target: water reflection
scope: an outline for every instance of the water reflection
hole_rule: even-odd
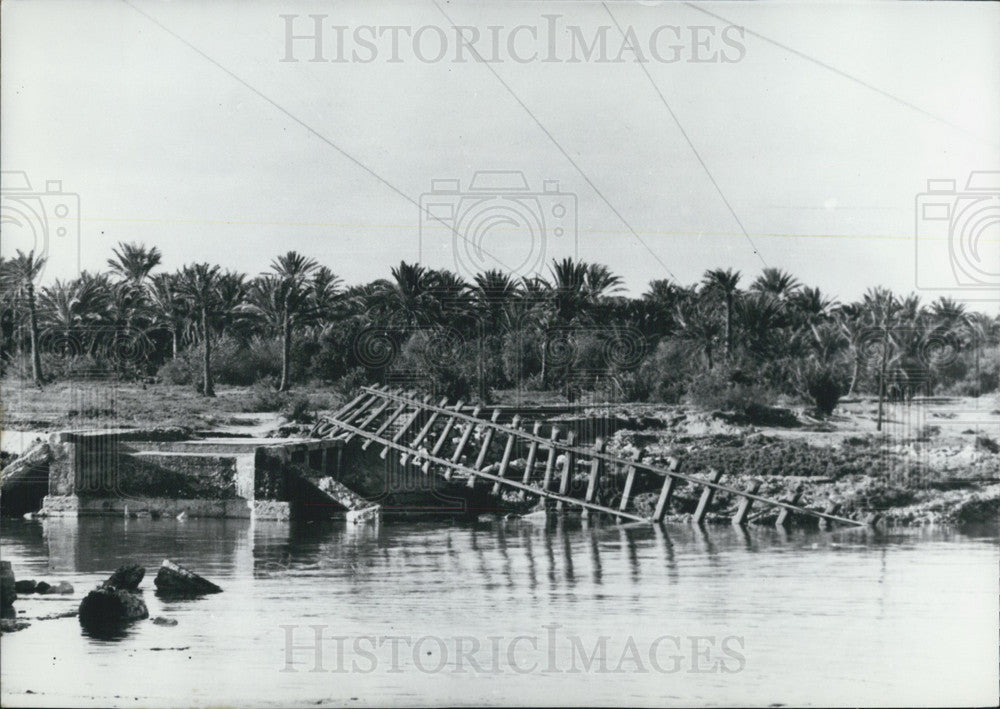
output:
[[[547,676],[548,687],[565,703],[797,703],[810,686],[842,687],[840,705],[877,702],[872,687],[920,700],[919,678],[932,676],[933,667],[946,667],[964,682],[974,681],[977,661],[995,666],[996,641],[983,619],[997,617],[997,534],[932,530],[877,536],[862,531],[829,533],[752,528],[629,525],[565,518],[542,521],[500,519],[472,524],[419,523],[349,526],[333,521],[289,524],[240,520],[135,520],[107,519],[2,521],[3,552],[21,578],[68,579],[78,590],[72,598],[26,597],[16,602],[29,620],[79,603],[82,594],[124,561],[135,558],[153,571],[163,558],[173,559],[223,586],[224,593],[189,601],[158,598],[145,581],[149,614],[179,621],[175,628],[142,622],[107,637],[81,632],[75,618],[39,622],[27,631],[4,637],[3,684],[25,690],[49,689],[57,675],[70,702],[77,688],[72,672],[55,672],[31,658],[53,657],[53,667],[85,667],[92,687],[126,684],[140,697],[162,679],[164,698],[180,691],[195,704],[308,703],[330,696],[330,675],[282,674],[284,625],[324,624],[340,634],[472,635],[476,637],[540,635],[555,622],[586,638],[588,649],[599,634],[609,636],[619,649],[627,634],[648,643],[658,635],[737,635],[746,639],[747,671],[739,676],[673,676],[667,691],[660,676]],[[352,695],[376,696],[388,703],[453,703],[457,685],[437,678],[375,674],[370,679],[338,675]],[[513,703],[530,703],[532,683],[510,674],[477,678],[475,696],[510,697]],[[44,697],[46,703],[60,705],[58,692]]]

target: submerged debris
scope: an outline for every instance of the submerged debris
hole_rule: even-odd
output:
[[[197,574],[169,560],[164,560],[154,580],[158,593],[162,595],[177,595],[184,596],[210,594],[223,592],[220,587]]]
[[[145,573],[145,569],[137,564],[130,563],[122,566],[83,599],[78,612],[80,624],[85,628],[93,630],[101,630],[125,624],[137,620],[148,618],[149,614],[138,587]]]

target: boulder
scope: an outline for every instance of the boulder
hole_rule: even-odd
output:
[[[136,591],[145,574],[145,568],[137,563],[131,562],[120,567],[105,581],[103,585],[124,590]]]
[[[39,594],[46,594],[51,587],[51,585],[44,581],[39,581],[36,585],[35,592]]]
[[[31,594],[36,592],[36,582],[33,580],[17,580],[15,583],[15,591],[19,594]]]
[[[74,589],[72,585],[65,581],[60,581],[58,584],[50,586],[44,591],[45,594],[50,595],[60,594],[65,595],[74,593]]]
[[[100,629],[123,624],[149,617],[148,610],[140,594],[102,585],[87,594],[80,604],[78,615],[81,626],[90,629]]]
[[[222,591],[220,587],[189,570],[169,560],[164,560],[154,580],[158,593],[162,595],[177,595],[186,596],[218,593]]]
[[[17,597],[16,590],[16,582],[10,561],[0,561],[0,608],[10,607]]]
[[[9,619],[5,618],[0,620],[0,634],[4,633],[15,632],[22,630],[30,626],[29,622],[19,619]]]
[[[178,620],[161,617],[157,617],[153,619],[153,623],[157,625],[166,626],[174,626],[178,625]]]

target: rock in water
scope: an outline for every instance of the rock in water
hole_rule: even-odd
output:
[[[71,594],[75,591],[72,585],[65,581],[60,581],[59,583],[48,588],[45,593],[50,595],[55,594]]]
[[[18,619],[8,619],[0,619],[0,634],[20,631],[30,626],[30,623],[26,621]]]
[[[35,592],[36,588],[36,582],[33,580],[18,580],[15,584],[15,589],[18,594],[31,594]]]
[[[41,581],[36,584],[35,592],[39,594],[46,594],[51,587],[46,581]]]
[[[17,597],[15,589],[16,582],[10,561],[0,561],[0,608],[6,608],[11,606]]]
[[[199,595],[222,592],[221,588],[183,567],[169,560],[164,560],[154,580],[158,593],[165,595]]]
[[[133,562],[120,566],[104,583],[105,586],[113,587],[118,589],[125,590],[136,591],[145,574],[145,567]]]
[[[81,602],[78,613],[80,624],[89,629],[99,629],[122,624],[149,617],[148,610],[141,596],[137,593],[102,585],[89,593]]]

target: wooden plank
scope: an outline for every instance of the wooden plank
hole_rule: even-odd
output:
[[[571,448],[564,448],[564,464],[561,473],[559,492],[560,496],[566,496],[568,493],[571,477],[575,463],[575,451]],[[575,439],[575,431],[568,431],[566,441],[568,446],[572,446]],[[564,510],[566,505],[561,500],[558,504],[557,509]]]
[[[588,502],[592,502],[598,486],[603,462],[601,458],[595,456],[591,462],[591,467],[587,490],[584,499]],[[599,452],[604,452],[606,445],[604,439],[599,437],[595,442],[595,450]]]
[[[449,439],[449,435],[457,420],[454,416],[449,416],[433,447],[430,452],[432,456],[437,456]],[[422,469],[425,474],[429,472],[430,461],[425,461],[422,467]],[[464,404],[464,400],[459,400],[456,404],[454,408],[456,412],[460,410]]]
[[[341,419],[343,417],[363,400],[367,397],[372,395],[367,392],[363,392],[331,415],[334,418]],[[380,392],[380,387],[376,386],[375,389]]]
[[[548,448],[549,452],[544,473],[542,489],[547,491],[550,489],[555,463],[558,453],[556,446],[556,441],[560,432],[558,426],[553,426],[551,431],[550,440],[551,442]]]
[[[777,519],[775,522],[776,527],[783,528],[787,527],[790,523],[791,519],[790,518],[791,512],[786,506],[780,509]],[[796,506],[802,495],[802,490],[801,487],[795,491],[789,503]]]
[[[838,511],[840,507],[839,503],[831,500],[824,509],[824,513],[828,515],[835,515]],[[820,519],[819,522],[820,529],[825,530],[829,530],[832,526],[829,519]]]
[[[678,480],[681,479],[679,475],[675,477],[672,473],[677,470],[679,466],[679,461],[671,456],[668,460],[669,470],[664,480],[662,488],[656,504],[652,518],[653,522],[658,523],[662,522]]]
[[[409,420],[397,430],[392,439],[393,442],[399,442],[413,424],[417,422],[424,410],[418,406]],[[389,451],[389,447],[384,447],[380,454],[381,458],[385,459]],[[420,403],[427,403],[431,400],[431,395],[426,395],[420,399]]]
[[[481,470],[485,465],[485,459],[496,430],[495,428],[489,427],[485,430],[482,443],[475,463],[472,469],[476,471]],[[473,473],[468,479],[466,485],[471,488],[475,485],[476,476]],[[491,422],[495,422],[500,416],[501,410],[498,408],[493,411]]]
[[[677,479],[669,474],[665,479],[654,510],[652,521],[657,523],[662,522],[676,486]]]
[[[707,487],[737,495],[749,496],[756,501],[772,507],[787,508],[793,511],[849,525],[864,526],[864,522],[794,506],[786,502],[767,498],[759,495],[751,495],[745,491],[678,472],[672,474],[679,481],[686,481],[698,486]],[[464,413],[430,406],[428,408],[436,409],[451,415],[460,420],[473,422],[482,426],[490,426],[507,433],[507,428],[500,424],[495,424],[472,417]],[[647,472],[655,475],[666,476],[671,473],[657,466],[647,463],[633,462],[638,471]],[[519,436],[527,441],[536,440],[544,447],[550,442],[546,439],[534,436],[526,431]],[[572,449],[577,455],[589,456],[593,453],[585,448],[574,448],[565,444],[557,444],[564,450]],[[607,462],[614,464],[628,463],[609,454],[602,454],[601,457]],[[398,400],[406,398],[397,392],[380,392],[382,396],[389,397]]]
[[[715,494],[715,488],[709,486],[705,486],[702,493],[697,507],[692,520],[696,524],[701,524],[706,516],[708,508]],[[713,470],[710,476],[709,481],[717,483],[722,476],[720,471]]]
[[[450,459],[452,463],[458,463],[476,425],[469,423],[463,431],[461,438],[453,454]],[[478,424],[483,422],[477,418],[481,410],[481,406],[478,405],[474,408],[472,417]],[[451,480],[453,469],[449,468],[446,472],[444,476],[446,480]]]
[[[363,430],[383,412],[391,405],[392,401],[389,399],[385,399],[370,415],[366,417],[364,421],[358,424],[358,428]],[[344,442],[347,443],[353,439],[356,433],[351,432],[345,437]],[[343,422],[346,423],[353,423],[349,418]]]
[[[511,458],[516,440],[516,435],[512,432],[507,438],[499,469],[497,473],[498,477],[504,478]],[[512,418],[511,427],[515,431],[519,430],[521,418],[518,414]],[[500,482],[496,482],[492,489],[492,494],[497,495],[500,491]]]
[[[437,456],[430,456],[430,463],[468,474],[475,474],[486,479],[494,481],[500,480],[504,485],[536,495],[610,515],[619,514],[637,522],[648,522],[648,519],[629,513],[624,513],[596,504],[574,499],[524,484],[519,481],[511,479],[501,479],[490,473],[483,471],[475,471],[468,467]],[[368,432],[362,432],[367,436],[372,437],[374,442],[387,445],[401,451],[408,449],[404,446]],[[356,426],[346,425],[347,429],[356,432],[361,432]]]
[[[530,444],[526,460],[524,473],[521,480],[525,484],[529,483],[532,475],[535,462],[537,455],[539,445],[538,441],[532,440]],[[537,436],[540,430],[542,425],[541,421],[536,421],[533,426],[532,430],[534,435]]]
[[[410,448],[417,449],[428,434],[436,421],[441,414],[435,410],[429,418],[414,440],[409,445]],[[410,453],[404,453],[401,458],[401,465],[405,466],[410,456]],[[439,406],[444,406],[448,400],[446,396],[439,401]]]
[[[366,440],[362,445],[362,449],[365,450],[375,441],[374,437],[380,436],[404,411],[411,404],[408,400],[404,400],[386,419],[372,435],[365,435]]]
[[[619,506],[619,510],[622,511],[626,510],[629,502],[636,474],[636,468],[632,465],[628,465],[626,473],[626,478],[621,500]]]
[[[732,524],[736,526],[744,526],[751,509],[753,503],[753,499],[742,495],[739,500],[738,507],[735,515],[732,520]],[[761,481],[755,479],[747,490],[752,494],[757,492],[761,486]]]

